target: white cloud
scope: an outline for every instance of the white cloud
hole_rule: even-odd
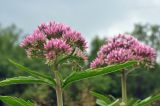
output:
[[[135,23],[137,23],[141,22],[141,23],[146,21],[146,20],[137,14],[135,13],[126,14],[129,15],[124,18],[124,19],[116,21],[117,22],[112,22],[111,25],[107,26],[103,29],[98,30],[97,33],[99,36],[100,34],[100,37],[112,36],[120,33],[123,33],[132,31]]]

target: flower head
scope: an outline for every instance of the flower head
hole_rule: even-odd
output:
[[[90,66],[93,68],[95,68],[102,65],[107,65],[117,63],[122,63],[131,60],[135,60],[144,63],[148,65],[153,65],[156,59],[156,53],[154,49],[148,46],[141,43],[135,38],[129,35],[127,35],[129,36],[120,34],[114,37],[115,38],[110,39],[102,46],[98,52],[96,59],[92,62]]]
[[[85,40],[80,33],[75,31],[68,26],[64,24],[60,23],[57,23],[53,21],[54,22],[44,23],[42,24],[38,26],[38,27],[33,33],[28,36],[21,42],[20,46],[24,48],[25,48],[26,51],[28,56],[29,57],[44,58],[47,62],[52,61],[62,56],[67,55],[72,55],[76,49],[79,49],[79,51],[76,56],[83,58],[86,57],[83,55],[82,57],[82,55],[86,48],[86,44]]]

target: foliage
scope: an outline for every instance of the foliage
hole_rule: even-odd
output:
[[[120,70],[133,65],[137,63],[134,61],[129,61],[129,62],[118,64],[105,67],[93,69],[89,69],[79,72],[75,72],[73,73],[68,77],[64,80],[63,87],[64,87],[68,84],[75,81],[84,79],[92,77],[99,75],[102,75],[111,73],[115,72],[120,71]]]
[[[119,101],[119,99],[116,99],[110,96],[108,96],[108,97],[96,92],[93,92],[92,90],[91,94],[99,99],[96,100],[96,103],[101,106],[112,106],[119,105],[117,104]]]
[[[0,80],[3,80],[7,78],[8,77],[16,76],[19,74],[22,76],[26,76],[26,72],[22,71],[17,71],[17,68],[15,67],[9,62],[8,61],[9,58],[19,62],[20,63],[24,65],[33,69],[39,70],[39,72],[45,73],[48,77],[49,73],[48,68],[44,65],[40,59],[33,59],[35,60],[25,58],[26,55],[23,49],[20,48],[19,45],[16,45],[19,43],[19,39],[22,38],[20,35],[22,36],[21,30],[17,29],[18,28],[14,25],[4,28],[2,27],[0,27],[0,65]],[[22,97],[26,99],[38,100],[38,99],[41,95],[45,95],[48,93],[44,92],[39,93],[37,92],[32,90],[30,94],[30,96],[25,96],[23,93],[27,92],[30,88],[33,88],[33,85],[26,85],[20,84],[22,85],[17,84],[19,85],[13,85],[5,87],[5,90],[4,87],[0,87],[0,94],[3,95],[11,95],[18,96],[23,95]],[[53,91],[52,91],[49,93],[53,95],[52,96],[48,95],[46,97],[48,98],[48,102],[50,103],[55,102],[50,100],[50,99],[55,97]],[[42,86],[37,86],[33,89],[37,89]],[[34,92],[36,96],[32,97],[33,93]],[[1,105],[3,106],[3,105],[0,101],[0,105]],[[45,100],[41,100],[42,103]]]
[[[26,77],[22,76],[11,78],[1,81],[0,82],[0,86],[4,86],[14,84],[26,84],[30,83],[33,84],[31,83],[43,84],[47,84],[52,87],[56,84],[54,80],[52,80],[44,75],[40,74],[41,73],[37,73],[33,71],[32,71],[29,69],[19,64],[14,62],[15,61],[10,60],[14,65],[23,70],[28,69],[26,70],[30,70],[27,72],[35,76],[30,76]],[[61,84],[65,85],[62,87],[64,87],[68,84],[77,80],[80,80],[86,78],[92,77],[94,76],[106,74],[118,71],[119,70],[132,65],[136,63],[136,62],[131,61],[133,62],[129,62],[121,64],[114,65],[102,68],[93,69],[85,70],[81,72],[76,72],[71,75],[65,80],[63,81],[65,82]]]
[[[10,106],[34,106],[34,104],[29,101],[26,101],[20,98],[13,97],[9,96],[0,96],[0,100],[1,100]]]
[[[115,106],[119,105],[117,104],[119,101],[119,99],[116,100],[114,97],[114,99],[110,96],[108,96],[108,97],[99,93],[95,92],[92,91],[91,94],[96,97],[97,97],[97,99],[96,103],[101,106]],[[127,104],[127,106],[147,106],[154,102],[159,100],[160,98],[160,94],[155,94],[157,95],[150,96],[142,100],[138,99],[139,100],[134,99],[130,99]]]

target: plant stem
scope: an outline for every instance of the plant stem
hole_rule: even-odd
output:
[[[57,106],[63,106],[63,100],[62,91],[61,84],[61,80],[58,74],[59,74],[57,70],[54,70],[55,77],[56,81],[56,87],[55,87],[57,99]]]
[[[126,106],[127,104],[127,90],[126,85],[127,75],[125,70],[123,70],[121,76],[121,80],[122,94],[122,106]]]

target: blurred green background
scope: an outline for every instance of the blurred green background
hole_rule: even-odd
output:
[[[48,66],[43,64],[43,61],[36,59],[28,59],[25,53],[24,49],[19,47],[19,42],[23,39],[19,36],[22,34],[22,30],[21,30],[14,25],[11,25],[7,27],[0,26],[0,80],[11,77],[16,76],[23,75],[27,74],[23,72],[14,67],[13,65],[8,62],[8,59],[12,59],[19,63],[37,71],[42,73],[46,73],[50,74]],[[64,96],[64,100],[65,106],[96,106],[95,99],[90,93],[91,90],[107,95],[112,95],[115,97],[121,97],[120,79],[119,75],[111,74],[106,76],[99,76],[89,79],[74,83],[69,87],[65,89]],[[127,80],[128,86],[128,97],[140,98],[142,99],[146,97],[155,93],[160,93],[160,68],[159,55],[154,69],[143,69],[145,68],[138,69],[131,74],[129,76]],[[44,85],[13,85],[5,87],[0,87],[0,95],[8,95],[20,97],[34,101],[39,106],[56,106],[56,100],[55,91],[49,87]],[[142,24],[135,24],[133,31],[129,32],[124,32],[133,35],[141,41],[153,47],[157,50],[158,55],[160,52],[160,25]],[[96,34],[94,38],[91,42],[90,46],[90,50],[88,53],[89,61],[92,61],[96,56],[97,51],[98,51],[100,46],[105,42],[104,38],[100,38]],[[0,106],[4,106],[1,102]],[[67,70],[67,66],[64,70]]]

